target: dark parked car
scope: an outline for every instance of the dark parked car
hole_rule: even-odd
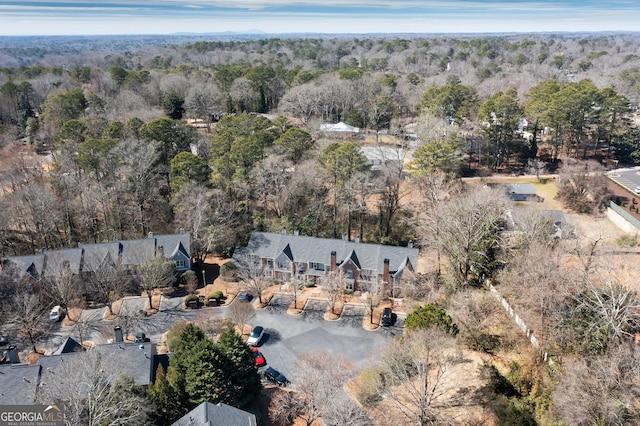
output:
[[[249,302],[252,300],[253,296],[247,291],[243,291],[239,293],[238,297],[239,301],[244,302]]]
[[[279,386],[285,386],[290,383],[286,377],[276,370],[269,366],[264,373],[264,377],[269,381]]]
[[[140,333],[136,335],[134,343],[143,343],[150,342],[150,338],[146,337],[145,333]]]
[[[381,316],[381,322],[382,326],[388,326],[392,325],[393,320],[393,316],[391,308],[387,307],[385,308],[384,308],[382,313]]]

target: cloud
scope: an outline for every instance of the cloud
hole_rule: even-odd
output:
[[[122,33],[164,33],[180,31],[202,32],[219,31],[242,31],[248,28],[258,28],[266,32],[352,32],[496,32],[636,30],[640,17],[640,3],[623,0],[615,0],[604,3],[599,0],[549,0],[535,1],[511,0],[507,1],[473,0],[399,0],[395,1],[321,0],[157,0],[153,1],[133,0],[97,0],[93,1],[67,0],[63,2],[51,0],[0,0],[0,34],[10,35],[39,34],[77,34],[81,31],[99,34]]]

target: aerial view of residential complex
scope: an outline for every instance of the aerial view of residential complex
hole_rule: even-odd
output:
[[[640,249],[640,34],[626,31],[427,33],[416,31],[239,32],[181,33],[107,31],[110,26],[69,36],[43,25],[41,34],[0,33],[0,413],[44,409],[71,425],[596,425],[640,424]],[[171,15],[175,1],[156,6]]]

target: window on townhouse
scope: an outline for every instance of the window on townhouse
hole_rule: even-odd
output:
[[[345,271],[345,279],[352,280],[354,279],[354,274],[353,270],[349,270],[351,269]]]
[[[352,282],[348,282],[346,283],[345,284],[345,290],[352,291],[354,290],[354,283]]]
[[[309,267],[314,270],[317,271],[324,271],[325,269],[324,265],[325,264],[321,263],[310,262]]]
[[[277,261],[277,269],[282,270],[287,270],[289,269],[289,265],[288,262],[282,261]]]
[[[266,267],[270,269],[274,268],[273,267],[273,260],[269,259],[267,259],[266,262]]]
[[[175,263],[175,268],[182,269],[180,268],[185,268],[187,265],[185,260],[176,260]]]

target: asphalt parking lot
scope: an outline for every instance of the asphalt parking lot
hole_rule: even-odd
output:
[[[612,171],[607,173],[607,176],[612,180],[616,182],[629,190],[634,193],[636,188],[640,188],[640,168],[635,168],[633,169],[621,169]]]
[[[256,315],[252,322],[252,326],[261,325],[266,329],[265,336],[260,343],[259,347],[266,359],[267,365],[281,372],[295,385],[297,378],[295,374],[295,362],[305,353],[325,350],[332,356],[342,356],[350,360],[358,370],[365,366],[368,361],[373,359],[380,351],[402,327],[402,321],[398,322],[392,327],[369,331],[362,328],[362,320],[367,311],[361,306],[348,306],[347,315],[335,321],[327,321],[322,318],[326,309],[320,314],[321,301],[314,301],[308,313],[293,316],[279,310],[266,308],[256,311]]]
[[[343,356],[352,362],[357,369],[361,369],[381,351],[383,347],[391,341],[394,336],[403,332],[403,317],[394,315],[395,323],[390,327],[380,327],[375,330],[367,330],[363,328],[363,321],[367,311],[363,305],[347,304],[343,309],[341,317],[334,321],[325,320],[324,315],[328,308],[328,301],[319,299],[309,299],[300,315],[288,315],[287,310],[292,300],[290,295],[276,294],[266,308],[256,310],[250,326],[262,325],[265,329],[265,335],[258,346],[266,359],[267,365],[280,371],[294,384],[296,383],[295,370],[295,362],[305,353],[326,350],[332,357]],[[177,322],[192,319],[196,313],[201,312],[207,316],[226,316],[226,307],[205,308],[200,311],[182,309],[182,297],[170,298],[162,297],[159,313],[138,319],[132,328],[131,333],[144,332],[154,342],[159,342],[161,334]],[[81,315],[83,322],[92,326],[83,331],[84,337],[99,344],[105,343],[113,337],[113,327],[117,322],[102,319],[105,307],[100,309],[85,309]],[[50,351],[54,350],[59,346],[66,336],[79,337],[77,327],[62,327],[41,343]],[[135,315],[144,305],[144,298],[132,298],[125,301],[123,307],[125,311]]]

